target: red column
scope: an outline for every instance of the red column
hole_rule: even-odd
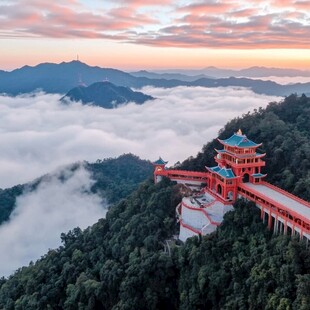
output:
[[[272,225],[272,213],[270,209],[269,208],[269,213],[268,224],[268,228],[271,229]]]
[[[296,235],[295,234],[295,219],[293,216],[292,230],[292,236]]]
[[[288,234],[287,233],[287,219],[285,216],[284,223],[284,235]]]

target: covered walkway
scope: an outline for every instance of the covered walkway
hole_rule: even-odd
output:
[[[299,198],[287,192],[268,183],[264,182],[259,184],[245,183],[239,184],[238,191],[239,194],[249,200],[253,201],[261,210],[261,216],[263,220],[268,222],[269,228],[274,230],[275,233],[286,233],[295,235],[296,234],[302,238],[304,237],[308,240],[310,240],[310,203]]]

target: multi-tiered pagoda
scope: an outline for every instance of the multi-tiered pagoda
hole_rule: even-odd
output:
[[[211,191],[215,192],[225,200],[233,201],[237,198],[238,186],[239,182],[248,182],[257,184],[260,183],[262,178],[267,175],[261,173],[261,168],[266,165],[262,158],[266,155],[261,153],[257,152],[257,148],[261,146],[261,144],[257,144],[249,139],[239,130],[238,132],[233,134],[230,138],[223,140],[217,139],[222,144],[224,148],[220,150],[216,150],[217,154],[214,158],[218,165],[214,167],[205,167],[209,171],[208,178],[208,187]]]

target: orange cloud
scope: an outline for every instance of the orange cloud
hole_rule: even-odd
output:
[[[179,8],[180,13],[181,12],[186,12],[195,15],[213,14],[218,13],[223,14],[223,13],[233,9],[236,5],[234,3],[226,2],[199,2],[201,3],[196,3],[188,5],[184,7]]]
[[[151,6],[158,6],[169,5],[173,3],[173,0],[151,0],[147,1],[143,0],[123,0],[122,3],[123,5],[132,7],[137,8]]]
[[[306,1],[295,1],[294,3],[294,7],[295,5],[298,9],[309,10],[310,10],[310,2],[308,0]]]

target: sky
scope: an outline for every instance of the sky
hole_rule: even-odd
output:
[[[170,0],[60,0],[51,1],[31,0],[0,0],[0,69],[9,70],[26,65],[33,65],[43,62],[61,62],[79,58],[82,62],[103,67],[111,67],[126,70],[176,68],[200,68],[211,66],[230,68],[243,68],[251,66],[261,66],[289,68],[310,69],[310,0],[206,0],[202,1]]]

